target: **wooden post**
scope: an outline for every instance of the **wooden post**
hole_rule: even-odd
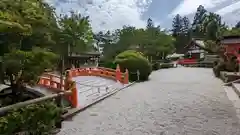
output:
[[[116,70],[116,81],[120,81],[121,83],[121,73],[120,68],[118,63]]]
[[[68,95],[72,92],[70,91],[64,91],[66,92],[62,92],[55,94],[49,95],[42,97],[30,100],[29,100],[22,102],[21,102],[11,105],[0,108],[0,114],[1,114],[5,113],[14,109],[16,109],[32,104],[34,104],[44,101],[55,98],[61,95]]]
[[[61,67],[60,80],[60,89],[63,90],[63,86],[64,76],[65,65],[64,64],[64,57],[62,54],[61,63]]]
[[[137,71],[137,79],[139,82],[140,78],[140,73],[138,69]]]
[[[129,76],[128,69],[126,69],[125,72],[124,80],[124,84],[128,84],[129,82]]]
[[[53,88],[54,88],[53,80],[53,76],[52,75],[48,76],[50,77],[50,86],[48,87]]]
[[[71,99],[72,105],[75,109],[76,108],[78,107],[78,95],[77,97],[78,94],[76,86],[76,83],[72,84],[74,85],[72,91]]]

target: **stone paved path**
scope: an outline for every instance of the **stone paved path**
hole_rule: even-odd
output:
[[[142,83],[136,84],[97,104],[72,118],[72,121],[64,121],[62,131],[57,135],[240,135],[240,127],[238,118],[236,115],[236,111],[231,102],[227,97],[226,94],[221,85],[221,81],[213,77],[211,69],[191,68],[175,68],[171,69],[166,69],[153,72],[149,81]]]

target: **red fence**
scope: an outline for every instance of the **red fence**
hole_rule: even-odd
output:
[[[196,63],[197,63],[197,60],[195,59],[180,59],[182,60],[178,60],[178,64],[183,65],[191,64]]]
[[[66,88],[66,84],[74,80],[72,80],[73,77],[82,76],[96,76],[103,77],[114,80],[123,84],[127,84],[129,83],[129,79],[128,70],[126,70],[123,74],[120,70],[119,66],[118,65],[116,70],[112,69],[105,68],[101,67],[93,68],[82,68],[72,69],[67,71],[66,77],[64,77],[62,84],[63,84],[61,88],[60,80],[60,76],[59,76],[52,74],[46,73],[41,76],[38,84],[45,87],[49,88],[56,91],[57,92],[59,92],[63,90],[68,90],[68,88]],[[73,89],[72,95],[69,97],[68,98],[71,102],[73,106],[73,107],[77,107],[77,90],[76,85]]]

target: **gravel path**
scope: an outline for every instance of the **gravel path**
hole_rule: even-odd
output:
[[[190,68],[174,68],[172,69],[166,69],[153,72],[149,81],[142,83],[136,84],[99,103],[83,112],[80,113],[73,118],[72,121],[68,121],[64,122],[62,130],[58,135],[240,135],[240,127],[235,109],[232,104],[228,99],[221,85],[221,81],[212,76],[212,69]]]

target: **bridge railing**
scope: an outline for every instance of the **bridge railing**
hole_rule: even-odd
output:
[[[71,78],[81,76],[97,76],[106,78],[114,80],[123,84],[127,84],[129,83],[129,79],[128,70],[126,70],[123,74],[120,70],[119,66],[118,65],[116,70],[107,68],[100,67],[90,68],[79,68],[67,70],[66,75],[63,79],[62,86],[61,85],[60,80],[61,82],[60,76],[46,73],[41,76],[38,84],[42,86],[46,87],[56,92],[59,92],[64,91],[68,89],[69,82],[71,82],[74,80]],[[78,93],[77,92],[76,83],[74,82],[75,85],[70,96],[67,97],[67,98],[71,103],[73,107],[77,107],[78,103],[77,102],[77,97]]]

